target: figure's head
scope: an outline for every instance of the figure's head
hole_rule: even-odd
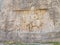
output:
[[[31,8],[32,12],[35,8],[33,5]]]

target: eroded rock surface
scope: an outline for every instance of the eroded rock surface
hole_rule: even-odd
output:
[[[12,40],[26,42],[36,42],[34,41],[39,42],[40,42],[42,37],[41,35],[42,35],[49,32],[55,32],[60,30],[60,10],[59,12],[60,8],[59,2],[60,2],[59,0],[37,0],[39,1],[35,0],[1,0],[0,3],[1,1],[0,6],[1,4],[0,9],[0,31],[1,29],[0,33],[1,31],[0,37],[1,35],[0,40],[8,40],[6,41]],[[1,36],[2,35],[4,36]]]

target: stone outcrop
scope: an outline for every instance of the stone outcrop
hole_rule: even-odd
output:
[[[43,35],[50,32],[58,32],[60,29],[60,4],[59,6],[60,1],[58,0],[37,0],[39,1],[35,0],[1,0],[0,3],[1,1],[0,6],[1,4],[0,9],[0,33],[1,31],[0,37],[1,35],[0,40],[5,41],[6,40],[7,41],[11,40],[14,41],[29,42],[40,42],[41,41],[41,37],[43,39],[42,37],[45,37],[40,35]]]

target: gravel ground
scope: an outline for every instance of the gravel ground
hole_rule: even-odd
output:
[[[25,44],[27,43],[23,44],[18,43],[14,44],[10,44],[4,43],[0,43],[0,45],[54,45],[52,44],[46,44],[34,43],[29,43]]]

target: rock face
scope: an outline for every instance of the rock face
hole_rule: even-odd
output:
[[[59,6],[60,1],[58,0],[37,0],[39,1],[35,0],[0,0],[1,4],[0,2],[0,29],[1,35],[0,33],[1,38],[0,36],[0,41],[10,41],[8,40],[14,41],[27,42],[25,43],[29,42],[27,43],[34,42],[39,42],[42,40],[40,39],[44,39],[46,37],[42,38],[44,36],[41,36],[49,32],[56,32],[60,30],[60,7],[59,9],[60,5]],[[47,37],[48,39],[48,36]]]

